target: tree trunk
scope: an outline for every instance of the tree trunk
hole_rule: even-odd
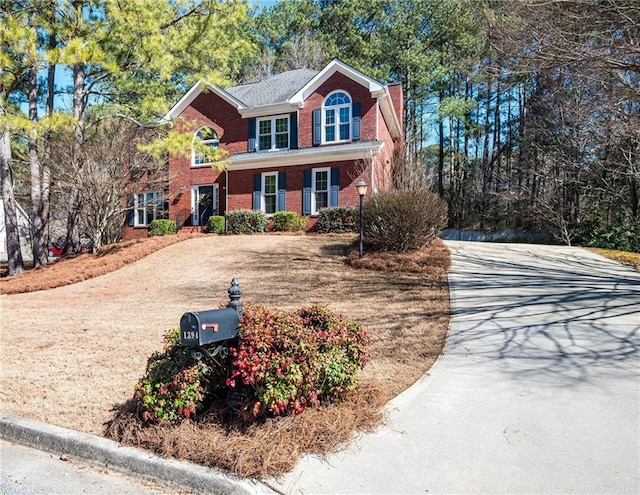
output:
[[[38,119],[37,114],[37,101],[38,91],[37,68],[32,68],[29,72],[29,119],[32,124],[28,138],[28,152],[30,168],[31,188],[31,237],[34,267],[39,267],[47,264],[47,251],[46,222],[43,218],[42,213],[43,208],[42,179],[41,165],[38,152],[38,139],[36,124]]]
[[[85,64],[76,64],[73,68],[74,85],[73,98],[73,115],[76,121],[73,156],[75,172],[77,174],[82,173],[82,157],[81,155],[85,129],[84,123],[85,95]],[[83,201],[82,192],[78,190],[74,192],[74,198],[67,219],[67,232],[64,251],[64,254],[77,253],[81,252],[80,229],[81,217],[83,206]]]
[[[14,196],[13,181],[11,163],[11,155],[10,136],[8,130],[4,129],[0,135],[0,177],[2,184],[2,188],[8,260],[8,275],[20,275],[24,270],[24,264],[20,246],[19,229],[17,213],[17,207]],[[0,117],[4,116],[4,109],[0,106]]]

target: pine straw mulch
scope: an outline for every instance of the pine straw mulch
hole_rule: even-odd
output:
[[[199,421],[183,421],[179,426],[143,424],[137,416],[132,401],[123,406],[106,428],[105,435],[123,444],[144,448],[164,456],[177,458],[205,466],[229,471],[243,477],[263,478],[282,475],[292,469],[302,455],[312,453],[324,455],[334,451],[352,438],[355,432],[372,432],[383,418],[383,405],[388,401],[388,397],[376,382],[363,382],[340,403],[307,409],[303,414],[271,419],[259,424],[247,423],[245,427],[227,428],[222,424],[223,411],[205,414]]]
[[[7,277],[7,263],[0,264],[0,294],[15,294],[56,288],[76,283],[109,273],[165,247],[202,234],[180,234],[171,236],[162,236],[138,239],[103,246],[98,254],[81,254],[67,256],[36,269],[30,268],[30,264],[25,264],[25,271],[17,276]]]
[[[252,424],[248,421],[238,427],[228,428],[221,419],[224,415],[224,411],[210,412],[197,421],[185,421],[178,426],[144,424],[136,414],[133,401],[128,402],[115,411],[114,419],[106,425],[105,435],[123,444],[145,448],[159,454],[229,471],[240,476],[262,479],[281,475],[292,470],[301,456],[307,454],[327,454],[342,448],[356,433],[374,431],[384,417],[384,403],[411,384],[396,376],[400,389],[390,389],[389,382],[393,377],[376,377],[366,376],[355,391],[349,394],[342,402],[308,409],[301,415],[269,419],[259,424]],[[358,258],[357,245],[352,245],[347,254],[347,263],[358,268],[389,272],[409,272],[423,275],[425,279],[445,284],[451,255],[442,240],[437,239],[421,250],[411,253],[377,253]],[[406,349],[413,359],[424,359],[419,349]],[[443,349],[445,332],[438,344],[437,355]],[[374,361],[376,349],[372,349]]]

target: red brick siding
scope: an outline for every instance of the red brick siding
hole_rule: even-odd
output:
[[[402,88],[401,84],[397,83],[388,86],[388,88],[392,101],[397,117],[399,123],[402,127],[403,119],[403,112],[404,104]]]
[[[296,211],[302,215],[303,170],[326,167],[341,167],[340,177],[339,206],[358,206],[359,198],[354,184],[362,178],[369,181],[369,172],[367,171],[358,176],[359,165],[352,161],[343,161],[319,164],[315,166],[297,166],[266,168],[258,170],[229,171],[229,210],[246,209],[252,209],[253,195],[253,177],[255,173],[282,171],[287,172],[287,186],[286,207],[287,211]]]
[[[376,128],[376,100],[371,98],[369,90],[358,83],[340,73],[335,73],[313,94],[305,101],[304,108],[299,111],[299,147],[312,147],[312,113],[314,109],[321,108],[324,100],[328,94],[336,90],[344,90],[352,97],[352,103],[361,103],[361,140],[372,140],[377,139]]]
[[[221,147],[231,154],[247,151],[248,129],[248,121],[240,116],[236,109],[224,100],[213,93],[201,93],[181,115],[177,122],[177,130],[193,132],[202,125],[210,125],[217,131]]]

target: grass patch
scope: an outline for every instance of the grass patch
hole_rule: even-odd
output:
[[[595,253],[623,264],[629,266],[635,270],[640,272],[640,253],[621,251],[609,249],[595,248],[586,248]]]

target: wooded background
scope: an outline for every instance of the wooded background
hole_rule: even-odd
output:
[[[486,230],[502,229],[547,230],[565,243],[611,238],[618,247],[639,250],[640,36],[640,2],[629,0],[290,0],[264,8],[237,1],[196,0],[128,1],[104,0],[38,1],[0,0],[0,36],[3,46],[0,62],[0,158],[5,209],[10,223],[16,197],[31,211],[35,265],[45,264],[52,211],[64,217],[69,251],[80,249],[80,232],[87,232],[97,245],[119,239],[125,208],[117,193],[144,175],[159,183],[164,179],[165,153],[186,148],[189,144],[154,124],[197,79],[223,85],[252,82],[284,70],[302,67],[320,69],[335,57],[383,82],[401,82],[405,97],[404,125],[407,154],[397,159],[399,189],[431,188],[448,202],[450,228]],[[143,150],[126,144],[154,141],[154,145]],[[22,262],[14,256],[10,263],[17,273]],[[112,173],[126,165],[131,174]],[[8,242],[16,244],[8,229]]]

